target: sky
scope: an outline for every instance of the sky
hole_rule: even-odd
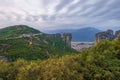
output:
[[[64,29],[78,29],[86,27],[94,27],[103,30],[108,29],[112,29],[116,30],[120,29],[120,0],[0,0],[0,28],[3,28],[8,26],[17,25],[21,24],[30,26],[43,31],[49,30]]]

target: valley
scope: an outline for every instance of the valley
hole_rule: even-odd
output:
[[[120,80],[120,13],[120,0],[0,0],[0,80]]]
[[[95,35],[96,41],[94,42],[81,42],[83,41],[78,42],[74,42],[72,41],[73,35],[70,33],[65,33],[61,34],[59,33],[51,34],[47,34],[30,27],[25,25],[17,25],[13,26],[10,26],[6,28],[0,29],[0,76],[0,80],[48,80],[103,80],[108,80],[108,78],[115,80],[120,80],[120,31],[116,31],[114,35],[112,30],[104,31],[105,32],[100,32]]]
[[[91,47],[94,46],[94,42],[71,42],[71,47],[79,52],[82,52],[82,50],[87,50]]]

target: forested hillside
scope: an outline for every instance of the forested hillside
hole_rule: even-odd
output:
[[[54,56],[46,60],[28,61],[21,59],[16,60],[18,61],[12,62],[0,61],[0,79],[3,80],[120,80],[120,41],[113,41],[103,40],[95,46],[90,49],[91,50],[85,51],[84,51],[80,54],[76,54],[63,56],[58,58],[59,57],[54,57]]]
[[[32,60],[45,59],[49,58],[51,56],[61,56],[67,54],[71,54],[76,51],[71,48],[71,47],[66,45],[66,43],[62,40],[57,38],[51,37],[50,37],[46,34],[39,31],[30,27],[23,25],[15,25],[17,26],[12,26],[2,29],[0,29],[0,56],[3,56],[7,58],[11,61],[15,61],[16,59],[20,58],[28,60]]]
[[[17,37],[23,34],[34,34],[43,33],[35,29],[25,25],[14,25],[16,26],[11,26],[1,29],[0,30],[0,39],[3,38],[3,39],[6,38],[13,37]]]

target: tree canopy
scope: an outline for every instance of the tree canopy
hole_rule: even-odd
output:
[[[53,56],[46,60],[44,60],[28,61],[23,59],[19,59],[13,62],[1,61],[0,62],[0,80],[120,80],[120,42],[118,41],[112,41],[104,40],[99,43],[91,48],[87,51],[83,51],[81,54],[77,54],[67,55],[61,57],[57,57]]]

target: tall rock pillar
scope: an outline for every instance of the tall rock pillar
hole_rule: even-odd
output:
[[[72,34],[70,33],[64,33],[63,36],[63,41],[64,41],[67,43],[65,44],[71,47]]]

